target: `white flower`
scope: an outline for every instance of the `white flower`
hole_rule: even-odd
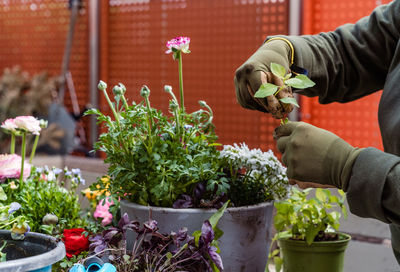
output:
[[[18,129],[24,130],[33,134],[38,135],[40,134],[41,129],[40,125],[40,121],[35,118],[36,117],[30,116],[19,116],[14,119],[15,121],[15,125],[16,125]]]
[[[7,119],[2,123],[1,127],[6,130],[12,132],[14,132],[16,130],[17,126],[15,123],[15,119],[13,119],[9,118],[11,119]]]

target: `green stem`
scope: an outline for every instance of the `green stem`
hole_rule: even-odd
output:
[[[179,82],[180,96],[181,108],[183,112],[185,112],[184,103],[184,97],[183,84],[183,80],[182,63],[182,52],[179,52],[178,64],[179,76]]]
[[[31,153],[29,163],[32,163],[32,161],[34,157],[38,142],[40,134],[39,136],[39,134],[35,136],[35,138]]]
[[[21,159],[21,170],[19,182],[20,182],[20,186],[22,186],[23,177],[24,169],[24,164],[26,152],[26,132],[23,132],[22,137],[22,142]]]
[[[10,153],[13,154],[15,153],[15,133],[13,132],[11,132],[11,142]]]
[[[129,106],[125,97],[123,96],[125,95],[120,96],[122,97],[122,100],[124,104],[126,110],[128,110]]]
[[[150,103],[148,96],[144,98],[146,99],[145,100],[148,113],[148,120],[147,118],[148,124],[148,133],[150,144],[150,150],[148,151],[151,151],[152,145],[152,131],[153,121],[152,114],[151,110]]]
[[[274,93],[274,96],[276,96],[279,92],[285,88],[285,85],[281,85],[283,86],[280,86],[278,90]]]
[[[102,90],[107,101],[112,111],[118,126],[120,129],[120,124],[119,117],[109,97],[107,93],[106,89],[104,89]]]

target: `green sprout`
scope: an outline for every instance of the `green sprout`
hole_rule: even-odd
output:
[[[270,67],[272,73],[283,81],[283,85],[279,86],[271,83],[263,83],[253,97],[258,98],[264,98],[274,94],[275,98],[279,92],[285,88],[289,86],[298,89],[304,89],[315,86],[315,83],[305,75],[301,74],[297,74],[293,78],[291,73],[287,73],[286,69],[283,66],[276,63],[271,63]],[[300,107],[295,98],[293,97],[283,97],[278,99],[282,103],[287,104],[291,104],[297,107]],[[285,120],[281,119],[281,123],[284,124],[288,122],[287,117]]]

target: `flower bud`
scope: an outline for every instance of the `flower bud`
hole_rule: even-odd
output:
[[[146,98],[150,95],[150,91],[148,87],[145,85],[141,88],[140,93],[140,95],[145,98]]]
[[[124,93],[123,89],[119,86],[115,85],[117,86],[114,86],[113,91],[114,95],[118,96],[119,95],[123,95]]]
[[[172,92],[172,86],[168,85],[165,85],[164,88],[165,92],[169,92],[168,93]]]
[[[126,91],[126,88],[124,84],[120,83],[119,82],[119,87],[122,89],[123,93],[124,95]]]
[[[205,101],[201,100],[200,99],[199,104],[201,107],[207,107],[207,103]]]
[[[107,84],[101,80],[100,80],[98,85],[98,89],[101,90],[105,90],[107,88]]]
[[[56,225],[58,222],[58,217],[56,215],[52,214],[46,214],[43,218],[42,220],[43,224],[48,225]]]
[[[176,110],[179,106],[176,102],[175,100],[170,100],[169,106],[172,111]]]
[[[43,129],[48,127],[48,121],[43,119],[42,118],[39,122],[39,126]]]

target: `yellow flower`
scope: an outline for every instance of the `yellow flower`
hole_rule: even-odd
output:
[[[105,186],[106,189],[101,190],[100,191],[101,186],[99,184],[95,187],[100,190],[98,190],[91,191],[90,188],[88,188],[82,191],[82,192],[86,197],[88,200],[94,200],[98,197],[104,194],[107,196],[111,195],[110,194],[107,189],[109,188],[110,182],[109,182],[110,180],[108,176],[103,176],[100,180],[102,181]]]

